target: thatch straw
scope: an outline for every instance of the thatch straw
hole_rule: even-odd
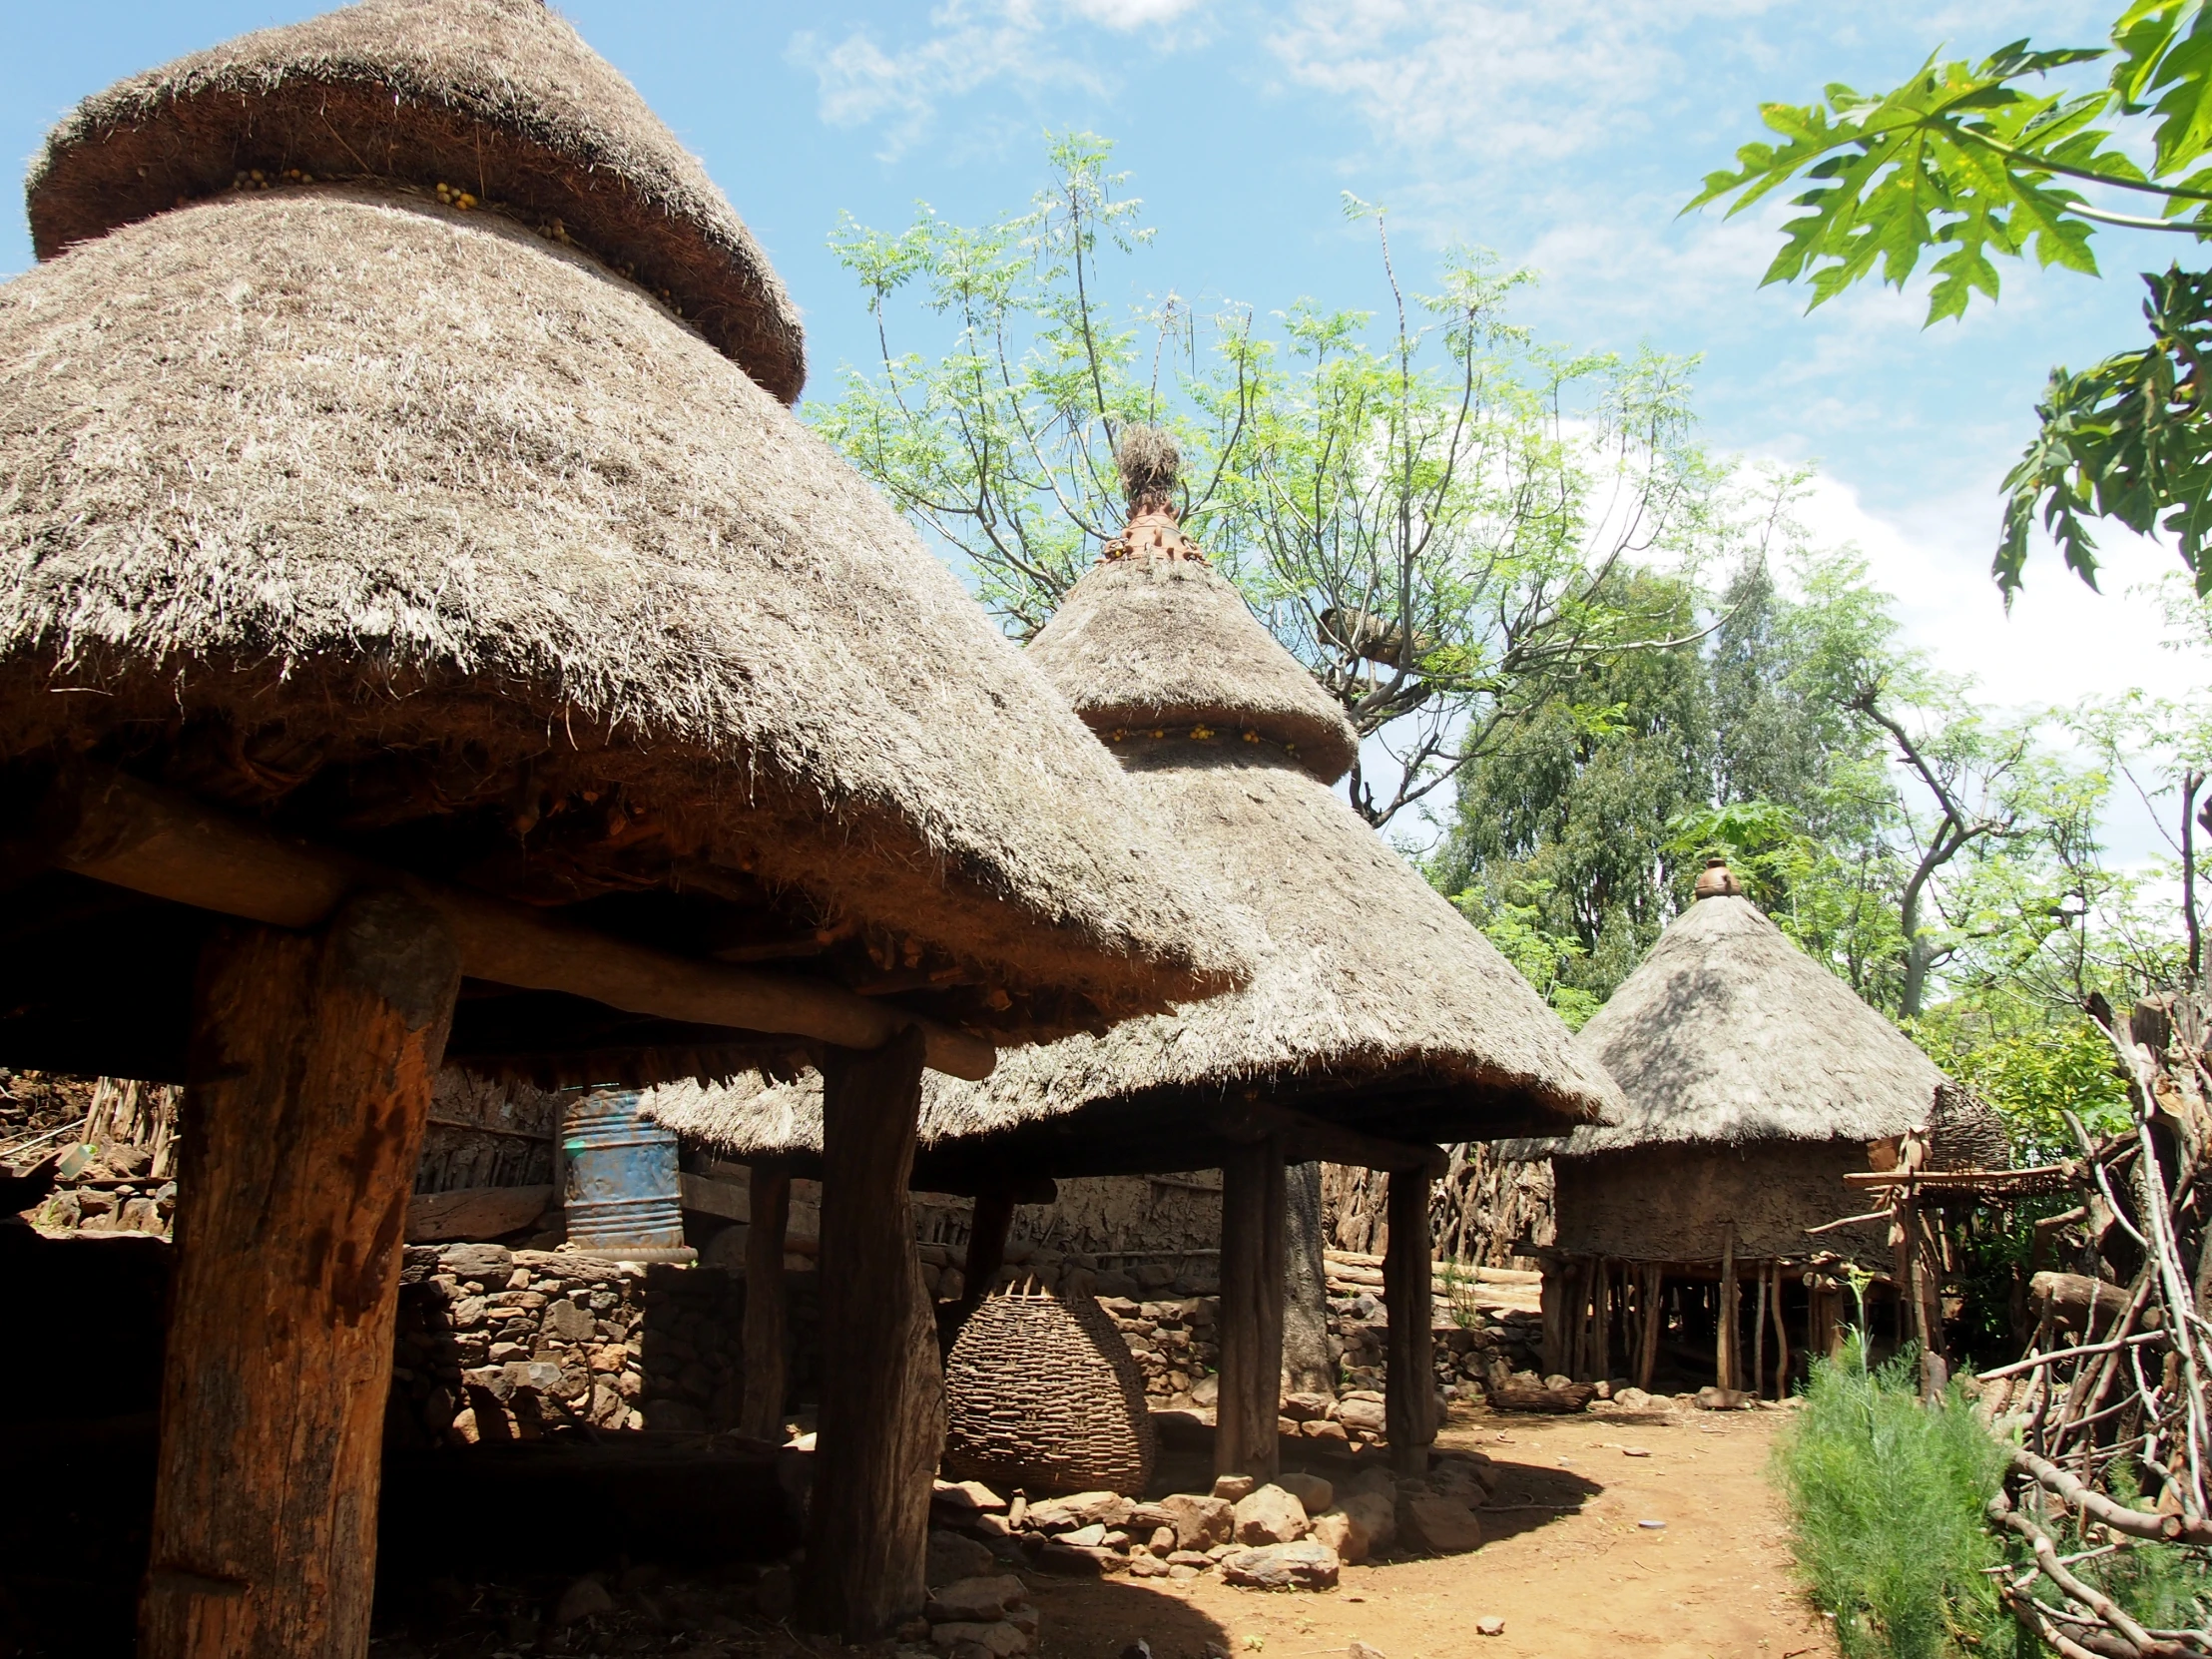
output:
[[[1253,616],[1232,584],[1195,557],[1113,556],[1112,551],[1067,596],[1051,622],[1030,645],[1029,655],[1093,729],[1108,737],[1204,727],[1230,742],[1250,736],[1289,749],[1306,772],[1327,783],[1344,775],[1357,755],[1358,738],[1342,710]]]
[[[254,33],[123,82],[88,100],[54,130],[27,184],[34,243],[40,258],[181,204],[227,191],[241,172],[280,182],[290,170],[321,180],[382,180],[429,190],[441,183],[584,249],[668,302],[781,399],[796,401],[806,376],[800,320],[770,265],[725,198],[626,80],[538,0],[369,0],[303,23]]]
[[[1130,515],[1174,511],[1181,462],[1180,451],[1169,432],[1151,425],[1133,425],[1125,428],[1116,444],[1115,455]]]
[[[1618,1097],[1601,1070],[1572,1051],[1567,1030],[1496,950],[1313,774],[1265,742],[1247,743],[1231,726],[1206,736],[1123,736],[1116,750],[1175,840],[1249,915],[1260,941],[1260,971],[1245,990],[1184,1010],[1006,1055],[984,1085],[925,1084],[921,1135],[925,1148],[1006,1136],[1033,1125],[1055,1132],[1040,1155],[1062,1174],[1103,1167],[1094,1142],[1151,1137],[1134,1168],[1173,1169],[1206,1134],[1195,1107],[1259,1096],[1402,1140],[1456,1141],[1594,1119]],[[1158,571],[1126,558],[1094,567],[1029,651],[1059,686],[1079,698],[1101,673],[1177,639],[1184,680],[1217,687],[1211,707],[1255,707],[1235,676],[1247,660],[1262,659],[1254,678],[1285,703],[1298,666],[1256,625],[1265,653],[1221,620],[1241,600],[1202,566],[1179,560]],[[819,1148],[819,1095],[804,1081],[775,1088],[664,1089],[650,1108],[663,1122],[739,1156]],[[1213,655],[1226,638],[1229,664]]]
[[[436,793],[450,785],[471,802],[592,800],[622,885],[797,892],[823,916],[885,924],[985,981],[1077,998],[1055,1016],[993,996],[929,1008],[997,1031],[1063,1029],[1221,987],[1243,956],[1198,880],[1136,812],[1120,771],[898,516],[781,404],[643,290],[508,221],[358,186],[225,196],[111,232],[0,287],[0,758],[90,750],[176,769],[199,742],[311,833],[347,821],[372,773],[417,790],[422,824],[466,824]],[[520,818],[466,855],[538,856]],[[444,758],[427,781],[399,769],[410,753]]]
[[[1610,1071],[1628,1101],[1628,1111],[1616,1123],[1581,1127],[1561,1141],[1513,1147],[1518,1156],[1573,1155],[1676,1142],[1734,1145],[1771,1140],[1882,1140],[1949,1118],[1955,1133],[1984,1145],[1993,1114],[1950,1082],[1912,1041],[1788,938],[1747,899],[1723,891],[1697,900],[1668,926],[1646,958],[1574,1039],[1578,1054]]]

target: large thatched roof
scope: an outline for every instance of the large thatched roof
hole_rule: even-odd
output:
[[[1653,950],[1574,1039],[1578,1054],[1610,1072],[1628,1101],[1618,1123],[1582,1127],[1559,1143],[1513,1149],[1526,1154],[1577,1155],[1671,1142],[1731,1144],[1771,1140],[1882,1140],[1935,1122],[1941,1090],[1947,1109],[1961,1093],[1906,1036],[1794,943],[1749,900],[1723,890],[1697,900],[1665,929]],[[1991,1114],[1969,1100],[1964,1107],[1977,1126]]]
[[[804,334],[779,278],[728,202],[629,84],[539,0],[370,0],[303,23],[257,32],[123,82],[86,101],[56,129],[33,166],[28,189],[34,244],[41,259],[125,224],[231,189],[238,173],[278,182],[291,170],[322,180],[375,179],[431,191],[440,183],[580,246],[670,304],[785,402],[796,401],[805,378]]]
[[[1207,727],[1208,735],[1123,732],[1114,748],[1169,834],[1249,919],[1259,942],[1259,970],[1247,988],[1196,1006],[1007,1055],[986,1084],[949,1087],[933,1076],[924,1089],[922,1143],[948,1163],[956,1141],[980,1159],[997,1143],[1024,1165],[1070,1175],[1110,1168],[1201,1167],[1219,1159],[1204,1116],[1208,1106],[1258,1097],[1401,1141],[1464,1140],[1594,1119],[1618,1097],[1603,1073],[1571,1050],[1569,1033],[1505,959],[1303,764],[1269,741],[1246,742],[1236,727]],[[1070,696],[1083,696],[1095,665],[1117,665],[1122,638],[1138,653],[1174,637],[1186,641],[1186,684],[1219,685],[1218,708],[1240,706],[1234,679],[1205,649],[1221,638],[1270,661],[1263,685],[1273,690],[1301,671],[1255,623],[1266,653],[1222,622],[1221,581],[1182,555],[1148,579],[1142,552],[1099,564],[1072,592],[1061,615],[1083,631],[1082,651],[1064,649],[1057,617],[1029,652]],[[819,1148],[819,1097],[812,1079],[779,1087],[664,1091],[654,1110],[672,1126],[741,1155]],[[1086,711],[1095,728],[1110,719],[1093,699]]]
[[[0,287],[0,761],[87,752],[417,870],[544,902],[583,903],[593,924],[732,961],[793,960],[949,1020],[1007,1036],[1068,1031],[1219,988],[1239,975],[1243,952],[1172,845],[1139,821],[1121,772],[895,512],[780,403],[646,290],[509,220],[375,187],[319,186],[224,195],[117,229]]]

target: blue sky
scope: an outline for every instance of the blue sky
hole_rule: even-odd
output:
[[[1871,87],[1901,80],[1940,41],[1976,55],[2016,36],[2088,45],[2117,6],[2045,0],[1912,8],[1683,0],[951,0],[939,6],[572,0],[563,9],[701,156],[764,242],[808,316],[816,390],[873,346],[855,291],[824,246],[840,209],[878,226],[902,225],[918,198],[962,220],[1019,208],[1040,180],[1043,130],[1079,126],[1113,137],[1159,240],[1135,264],[1128,300],[1162,288],[1276,309],[1305,294],[1339,305],[1375,303],[1380,293],[1372,242],[1338,212],[1344,190],[1389,205],[1413,285],[1446,242],[1475,242],[1545,274],[1522,316],[1565,344],[1703,354],[1698,396],[1707,442],[1725,451],[1822,465],[1811,517],[1829,539],[1858,541],[1905,607],[1916,640],[2005,702],[2064,700],[2138,683],[2171,692],[2202,681],[2202,663],[2159,652],[2152,612],[2123,591],[2172,567],[2169,554],[2114,545],[2107,598],[2089,597],[2046,556],[2009,621],[1985,575],[2001,474],[2030,429],[2032,399],[2053,361],[2079,365],[2138,338],[2134,271],[2174,252],[2104,237],[2105,282],[2008,271],[2003,304],[1925,332],[1920,298],[1866,289],[1806,317],[1802,291],[1755,287],[1775,245],[1772,223],[1675,216],[1702,176],[1755,135],[1759,99],[1809,100],[1830,79]],[[8,52],[0,62],[0,147],[26,158],[59,111],[112,79],[243,30],[320,10],[309,0],[6,0]],[[0,272],[30,263],[20,216],[0,225]]]

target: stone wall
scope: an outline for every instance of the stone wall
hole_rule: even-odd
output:
[[[735,1427],[742,1403],[743,1281],[715,1269],[623,1264],[490,1245],[409,1246],[402,1275],[388,1434],[400,1443],[419,1445],[537,1437],[556,1424],[585,1422],[604,1429]],[[792,1380],[802,1394],[811,1394],[819,1346],[813,1273],[790,1273]]]

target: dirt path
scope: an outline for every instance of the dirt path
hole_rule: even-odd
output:
[[[1038,1581],[1043,1659],[1112,1659],[1139,1636],[1148,1639],[1156,1659],[1202,1659],[1209,1647],[1238,1659],[1316,1659],[1343,1655],[1357,1638],[1392,1659],[1460,1655],[1554,1659],[1833,1659],[1836,1643],[1795,1586],[1779,1501],[1765,1479],[1769,1448],[1783,1412],[1678,1412],[1543,1419],[1459,1408],[1441,1443],[1480,1448],[1507,1469],[1494,1502],[1575,1506],[1484,1510],[1490,1540],[1475,1554],[1346,1568],[1336,1593],[1263,1595],[1200,1580]],[[1499,1638],[1477,1636],[1476,1621],[1495,1615],[1506,1622]],[[1622,1444],[1650,1453],[1630,1458]]]

